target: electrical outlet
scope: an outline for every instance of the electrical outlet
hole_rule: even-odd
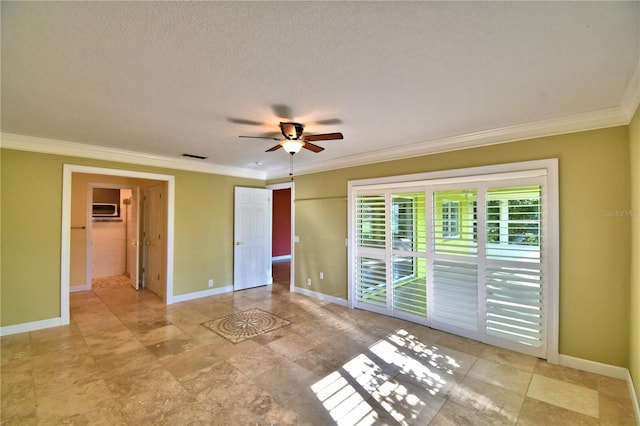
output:
[[[311,286],[311,278],[307,278],[307,286]]]
[[[320,280],[323,280],[324,279],[324,275],[323,272],[320,272],[319,275]]]
[[[208,287],[213,287],[214,284],[214,280],[213,279],[209,279],[208,282]]]

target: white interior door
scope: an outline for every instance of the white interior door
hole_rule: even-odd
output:
[[[234,203],[234,290],[240,290],[265,285],[272,283],[272,266],[271,262],[272,252],[272,193],[270,189],[236,187]]]
[[[144,222],[144,286],[161,297],[164,297],[165,290],[163,249],[165,246],[165,232],[166,232],[164,215],[165,211],[162,186],[161,184],[156,184],[145,187]]]
[[[139,238],[140,234],[139,195],[139,188],[136,187],[131,190],[131,196],[130,201],[127,207],[128,238],[127,259],[127,263],[131,286],[137,290],[141,289],[141,280],[139,279],[140,263],[140,248],[141,244]]]

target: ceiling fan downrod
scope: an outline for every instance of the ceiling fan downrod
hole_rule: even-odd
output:
[[[291,181],[293,181],[293,153],[291,153],[290,158],[290,171],[289,176],[291,177]]]

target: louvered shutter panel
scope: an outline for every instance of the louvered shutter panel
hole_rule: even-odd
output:
[[[453,332],[469,337],[476,337],[478,332],[478,246],[474,218],[477,190],[452,190],[433,192],[432,230],[433,272],[433,308],[431,320],[434,327]]]
[[[387,289],[386,246],[386,199],[384,195],[358,195],[356,201],[355,213],[356,217],[356,257],[355,261],[356,285],[356,306],[367,305],[381,309],[386,309],[388,293]]]
[[[541,268],[542,208],[541,186],[532,186],[520,188],[516,187],[488,189],[486,197],[487,218],[486,265],[486,311],[485,330],[486,334],[518,344],[540,349],[544,342],[543,281],[543,272]]]

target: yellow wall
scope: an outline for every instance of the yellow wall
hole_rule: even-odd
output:
[[[636,395],[640,398],[640,107],[636,112],[629,128],[631,179],[631,270],[630,319],[630,353],[629,368],[634,384]]]
[[[233,186],[263,186],[264,182],[256,180],[85,159],[3,149],[1,157],[1,249],[2,261],[0,299],[1,306],[0,326],[6,326],[60,317],[60,274],[62,179],[64,163],[155,173],[175,176],[174,281],[174,295],[209,290],[207,280],[213,277],[216,287],[231,285],[233,280]]]
[[[560,353],[597,362],[627,367],[631,353],[634,377],[638,383],[638,347],[637,328],[630,329],[629,290],[631,263],[631,216],[619,213],[631,210],[630,195],[629,126],[612,128],[452,152],[299,176],[295,178],[296,209],[295,226],[301,242],[295,246],[296,263],[295,284],[306,289],[306,277],[312,277],[312,290],[339,297],[347,297],[347,262],[345,242],[347,231],[347,180],[442,170],[559,157],[560,189]],[[217,286],[231,285],[233,258],[233,189],[235,185],[262,186],[262,181],[9,150],[2,151],[1,190],[2,267],[1,276],[1,325],[5,326],[51,318],[59,316],[62,164],[67,163],[174,175],[176,180],[174,295],[207,290],[207,278],[214,278]],[[637,260],[634,260],[634,301],[631,313],[638,317]],[[631,145],[635,160],[633,169],[638,170],[637,136]],[[632,127],[637,135],[638,116]],[[321,270],[326,279],[317,279]],[[638,178],[634,173],[636,193]]]
[[[305,175],[295,177],[296,234],[302,239],[295,249],[295,285],[306,288],[306,277],[317,277],[320,271],[331,280],[312,280],[312,290],[337,297],[347,297],[347,268],[344,243],[347,227],[347,180],[443,170],[549,158],[559,158],[560,231],[560,353],[597,362],[627,367],[629,359],[629,344],[630,216],[617,214],[629,210],[630,177],[628,130],[627,126],[611,128],[438,154]]]

